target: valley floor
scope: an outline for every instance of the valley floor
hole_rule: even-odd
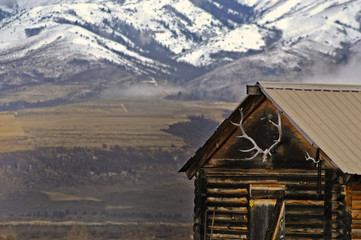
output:
[[[160,222],[156,223],[144,223],[140,222],[122,223],[109,222],[103,223],[91,223],[63,222],[11,222],[13,223],[0,224],[0,239],[10,239],[15,240],[19,239],[36,240],[105,240],[103,239],[114,240],[122,239],[135,240],[144,239],[142,240],[159,239],[186,240],[192,239],[192,223],[164,223]]]
[[[0,113],[0,180],[2,184],[0,191],[0,239],[131,239],[191,239],[193,215],[193,181],[189,181],[184,174],[178,173],[178,170],[215,129],[220,121],[234,108],[235,104],[226,102],[199,102],[135,98],[94,101],[48,108],[25,109],[18,111]]]

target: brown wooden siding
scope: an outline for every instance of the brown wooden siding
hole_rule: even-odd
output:
[[[326,230],[325,239],[350,239],[350,226],[351,224],[350,213],[346,206],[348,206],[346,202],[348,197],[346,192],[347,187],[342,179],[336,172],[331,170],[327,170],[325,177],[326,177],[326,184],[325,188],[326,192],[325,197],[325,228]]]
[[[351,228],[351,233],[352,239],[361,239],[361,184],[357,182],[352,183],[354,184],[350,184],[348,188],[349,196],[351,196],[351,201],[349,201],[348,206],[351,210],[352,223]]]
[[[347,239],[347,231],[346,186],[342,184],[343,180],[334,171],[322,169],[321,174],[321,192],[317,193],[318,170],[303,170],[285,169],[281,171],[268,169],[254,169],[250,170],[234,169],[202,168],[196,180],[196,190],[195,221],[194,226],[196,239],[202,240],[207,239],[252,239],[252,230],[250,226],[259,226],[260,222],[252,223],[252,208],[255,202],[265,201],[265,204],[271,204],[270,201],[275,201],[280,192],[284,191],[285,209],[285,239]]]

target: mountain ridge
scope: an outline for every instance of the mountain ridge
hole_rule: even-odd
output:
[[[360,26],[361,14],[357,7],[361,4],[361,0],[337,1],[287,1],[227,0],[188,1],[170,0],[160,2],[155,0],[137,1],[73,1],[65,3],[59,0],[49,1],[9,1],[0,2],[1,9],[14,9],[11,16],[4,17],[0,24],[0,90],[4,90],[49,83],[56,85],[71,84],[84,86],[91,96],[104,96],[108,90],[117,88],[126,89],[131,86],[144,85],[151,88],[162,88],[162,92],[173,94],[181,92],[188,98],[209,98],[234,100],[239,98],[239,91],[234,92],[235,87],[240,88],[247,83],[262,80],[281,81],[305,80],[343,65],[349,61],[353,55],[350,50],[361,38]],[[103,69],[102,72],[110,71],[105,80],[100,74],[92,75],[96,69]],[[85,97],[78,93],[72,98],[80,100]],[[214,79],[222,74],[222,79]],[[62,98],[70,98],[67,94]]]

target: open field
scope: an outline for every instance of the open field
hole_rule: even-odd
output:
[[[26,109],[0,113],[0,181],[2,185],[0,192],[0,239],[24,239],[28,240],[63,239],[81,240],[90,239],[172,239],[176,240],[191,239],[192,231],[193,197],[193,182],[188,180],[184,174],[178,173],[179,169],[194,152],[198,144],[203,141],[224,118],[237,104],[226,102],[176,101],[157,98],[121,98],[117,99],[91,101],[54,107]]]
[[[22,125],[21,124],[16,118],[15,120],[15,114],[10,112],[2,112],[0,115],[0,149],[2,149],[5,151],[12,151],[23,148],[23,149],[27,149],[27,147],[26,146],[22,146],[23,144],[17,145],[21,142],[26,142],[27,138]]]
[[[59,99],[67,95],[72,96],[76,95],[77,92],[81,92],[81,89],[86,89],[87,85],[76,84],[67,84],[69,85],[63,84],[59,85],[53,84],[39,84],[41,85],[28,86],[24,86],[19,88],[11,89],[2,92],[0,98],[0,106],[6,106],[13,102],[22,101],[20,102],[35,103],[49,101],[56,99]],[[84,92],[87,90],[83,90]]]
[[[141,240],[161,239],[184,240],[191,239],[192,235],[191,224],[187,223],[163,223],[165,222],[151,223],[132,222],[124,223],[110,222],[94,223],[68,222],[31,221],[33,222],[11,222],[3,224],[0,224],[0,239],[15,240],[23,239],[30,240],[104,240],[104,239],[111,240],[125,239],[130,240]]]
[[[89,197],[80,197],[66,194],[58,192],[44,192],[49,198],[50,201],[93,201],[98,202],[102,200],[100,200],[95,198]]]
[[[235,107],[235,103],[219,102],[195,102],[189,101],[185,102],[151,98],[147,99],[138,98],[136,99],[121,99],[103,100],[45,108],[29,109],[12,112],[3,112],[0,116],[0,152],[34,149],[38,147],[72,147],[76,146],[83,147],[102,147],[116,145],[123,147],[142,147],[181,148],[185,144],[182,138],[166,133],[161,129],[167,129],[169,125],[179,122],[189,121],[188,116],[202,116],[220,122],[224,117],[224,112],[231,110]]]

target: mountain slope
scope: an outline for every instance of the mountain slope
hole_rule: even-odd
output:
[[[161,88],[165,95],[184,90],[190,96],[230,99],[239,99],[239,91],[234,88],[258,80],[301,80],[348,62],[352,56],[350,49],[361,39],[360,24],[361,15],[358,9],[361,4],[361,0],[337,1],[300,1],[273,0],[269,1],[249,0],[200,0],[174,0],[158,1],[154,0],[98,1],[41,1],[8,1],[0,2],[1,9],[7,9],[7,14],[0,24],[0,90],[16,89],[20,87],[44,84],[50,86],[74,85],[74,91],[64,93],[59,99],[81,99],[88,97],[104,96],[110,90],[127,88],[140,85],[153,88]]]
[[[243,97],[245,84],[252,84],[258,81],[310,81],[319,82],[360,83],[356,74],[349,73],[358,69],[347,66],[348,64],[357,65],[360,61],[358,47],[360,40],[360,15],[359,8],[361,1],[254,1],[241,1],[254,9],[254,21],[258,25],[273,29],[277,29],[282,36],[262,53],[246,56],[229,64],[220,67],[190,82],[186,91],[190,98],[208,98],[239,99]]]

